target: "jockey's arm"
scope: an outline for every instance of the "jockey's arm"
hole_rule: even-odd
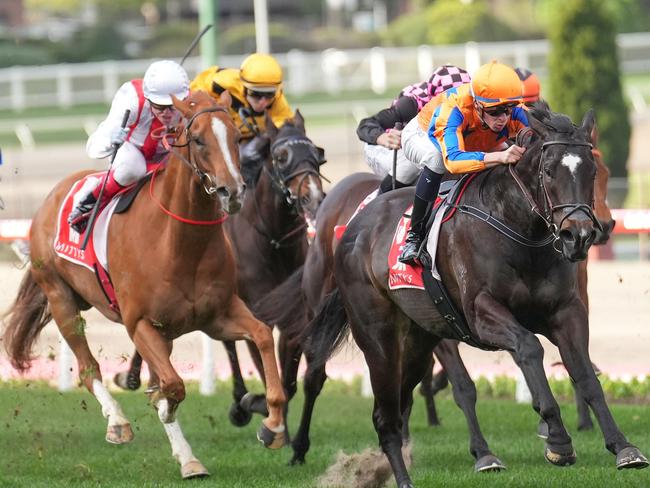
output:
[[[89,136],[86,147],[87,155],[91,158],[96,159],[100,159],[111,155],[113,148],[111,141],[111,134],[116,128],[120,128],[122,124],[125,111],[130,109],[130,113],[126,127],[130,126],[136,121],[138,114],[138,98],[135,89],[131,82],[127,82],[122,85],[114,97],[111,106],[110,110],[105,120],[101,122],[95,131]]]
[[[357,134],[359,139],[370,144],[387,146],[382,139],[387,131],[393,129],[398,122],[404,125],[417,115],[417,104],[411,97],[400,97],[395,104],[388,108],[382,110],[372,116],[361,120],[357,128]]]

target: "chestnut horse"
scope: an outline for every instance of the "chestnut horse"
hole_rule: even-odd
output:
[[[200,330],[217,340],[250,339],[257,345],[264,361],[269,417],[264,420],[258,437],[267,447],[278,448],[286,442],[283,415],[285,396],[279,380],[271,329],[254,317],[236,292],[235,261],[222,224],[224,215],[240,210],[245,188],[238,167],[238,131],[227,111],[232,99],[226,94],[218,104],[205,92],[195,92],[186,101],[172,100],[187,122],[176,129],[178,137],[172,148],[165,170],[155,174],[148,191],[139,192],[129,212],[113,216],[108,233],[108,261],[120,312],[111,310],[93,272],[56,256],[53,246],[59,208],[71,185],[86,173],[73,174],[57,184],[35,215],[31,229],[30,269],[26,273],[14,304],[7,314],[4,342],[13,365],[20,370],[28,369],[33,342],[52,317],[77,358],[80,380],[97,399],[108,422],[106,441],[119,444],[132,441],[132,429],[120,406],[103,385],[99,365],[90,350],[83,332],[84,321],[79,311],[94,307],[112,321],[124,324],[138,351],[151,367],[155,383],[150,386],[148,393],[169,438],[173,455],[181,465],[181,473],[184,478],[208,475],[207,471],[194,455],[176,420],[177,407],[185,397],[185,385],[170,362],[171,341],[188,332]]]
[[[539,104],[528,114],[534,136],[524,143],[528,150],[516,165],[499,166],[478,174],[463,194],[461,206],[489,209],[491,216],[530,240],[549,243],[541,247],[525,247],[491,226],[477,225],[475,217],[461,212],[441,228],[436,260],[438,269],[454,303],[467,319],[471,341],[483,348],[509,350],[526,378],[533,397],[533,407],[549,426],[544,458],[559,467],[575,463],[576,455],[544,373],[543,349],[535,334],[543,334],[558,348],[569,374],[594,413],[604,435],[606,448],[616,456],[616,468],[643,468],[649,465],[644,455],[627,440],[614,421],[588,355],[588,314],[577,288],[577,261],[584,260],[600,225],[592,210],[595,170],[589,135],[595,121],[590,111],[578,128],[565,115],[553,113],[546,105]],[[335,290],[324,300],[320,311],[304,332],[305,346],[316,365],[324,364],[350,329],[368,364],[375,399],[373,421],[381,445],[400,488],[412,487],[401,449],[406,436],[402,428],[412,405],[412,392],[430,366],[433,347],[443,338],[458,338],[457,333],[435,308],[425,291],[411,289],[389,290],[386,263],[395,228],[411,197],[410,190],[398,190],[378,197],[351,221],[334,255]]]
[[[267,155],[259,175],[254,180],[254,186],[247,189],[247,196],[240,212],[226,222],[225,229],[232,245],[236,260],[238,294],[247,305],[255,303],[285,280],[293,271],[304,263],[308,246],[307,221],[315,219],[316,212],[324,196],[320,172],[320,166],[325,162],[323,150],[315,145],[306,135],[304,120],[300,112],[296,111],[295,117],[286,121],[279,129],[268,116],[265,133],[256,137],[261,140],[255,142]],[[266,401],[263,395],[247,396],[246,409],[240,407],[240,401],[248,394],[242,375],[234,342],[224,341],[233,374],[233,392],[234,402],[228,415],[233,425],[242,426],[250,421],[252,411],[260,413],[266,412]],[[140,387],[141,356],[136,351],[128,371],[116,375],[115,382],[123,388],[133,390]],[[279,336],[279,358],[283,374],[293,375],[295,392],[295,364],[285,359],[284,335]],[[264,371],[259,362],[259,354],[256,349],[251,349],[259,371]]]

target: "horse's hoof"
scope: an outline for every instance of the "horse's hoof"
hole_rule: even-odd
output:
[[[537,436],[545,440],[548,438],[549,434],[548,424],[543,420],[540,420],[537,430]]]
[[[501,471],[507,469],[504,463],[495,456],[490,454],[484,456],[477,460],[474,466],[474,470],[478,473],[485,472],[496,472]]]
[[[563,453],[557,452],[552,451],[547,445],[545,451],[545,457],[548,462],[554,465],[563,467],[564,466],[569,466],[575,464],[576,460],[576,454],[572,447],[570,452]]]
[[[237,403],[233,403],[230,408],[229,413],[229,419],[232,425],[239,427],[243,427],[249,424],[252,418],[252,414],[248,411],[243,408]]]
[[[590,431],[594,429],[594,425],[593,422],[590,421],[588,422],[578,424],[577,429],[579,431]]]
[[[140,388],[141,385],[140,378],[135,376],[130,375],[126,372],[115,373],[113,380],[116,385],[125,390],[130,390],[134,391]]]
[[[210,476],[210,474],[204,466],[198,460],[194,459],[184,464],[181,468],[181,474],[183,479],[204,478]]]
[[[266,448],[273,449],[278,449],[282,447],[287,443],[286,430],[283,425],[281,432],[275,432],[267,427],[263,422],[261,427],[257,434],[257,438]]]
[[[640,469],[648,467],[649,463],[646,457],[641,453],[639,449],[633,446],[629,446],[621,450],[616,457],[616,466],[618,470],[631,468]]]
[[[269,415],[265,396],[248,392],[242,398],[239,403],[241,407],[245,410],[250,413],[257,413],[262,415],[266,417]]]
[[[399,488],[414,488],[414,486],[411,481],[406,481],[399,484]]]
[[[305,460],[304,456],[301,456],[294,454],[290,461],[288,463],[289,466],[303,465],[305,464]]]
[[[107,428],[106,437],[106,441],[113,444],[124,444],[132,441],[134,437],[130,424],[127,424],[120,425],[109,425]]]

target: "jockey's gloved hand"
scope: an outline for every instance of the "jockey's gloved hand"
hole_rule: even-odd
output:
[[[112,129],[110,135],[110,141],[112,145],[121,145],[125,140],[129,132],[128,128],[117,127]]]

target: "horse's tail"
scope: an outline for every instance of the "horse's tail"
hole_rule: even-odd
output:
[[[6,325],[3,337],[4,345],[12,364],[17,370],[22,371],[29,369],[32,358],[31,354],[32,346],[42,329],[52,318],[48,305],[47,297],[32,276],[31,271],[28,269],[23,278],[17,296],[13,305],[2,317]]]
[[[347,336],[349,328],[349,324],[347,316],[339,289],[336,288],[325,297],[317,314],[310,322],[302,334],[301,339],[302,346],[310,361],[310,366],[315,368],[323,366],[328,359],[337,351]]]
[[[302,291],[302,282],[304,266],[300,266],[284,281],[269,293],[253,305],[253,312],[258,319],[267,324],[272,326],[276,326],[289,337],[297,337],[305,327],[308,321],[307,312],[307,308]]]

